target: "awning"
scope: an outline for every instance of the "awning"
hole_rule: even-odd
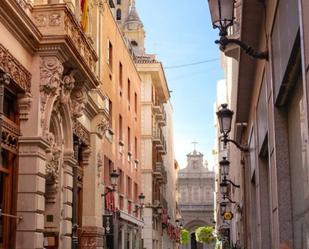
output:
[[[119,211],[119,217],[124,220],[128,221],[139,226],[143,227],[144,225],[144,221],[141,220],[120,210]]]

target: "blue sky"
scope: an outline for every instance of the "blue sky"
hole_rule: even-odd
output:
[[[218,38],[218,31],[212,29],[207,0],[136,0],[137,10],[143,22],[146,33],[146,53],[157,53],[157,58],[162,61],[164,67],[174,66],[202,61],[210,59],[219,58],[220,54],[217,45],[214,44],[214,40]],[[174,126],[175,156],[182,168],[186,166],[186,154],[193,150],[193,146],[192,141],[198,141],[197,149],[203,153],[210,164],[213,162],[212,151],[214,143],[213,110],[213,105],[216,95],[216,82],[224,76],[220,66],[220,60],[208,63],[174,69],[170,69],[166,68],[165,71],[171,93],[171,99],[174,111]]]

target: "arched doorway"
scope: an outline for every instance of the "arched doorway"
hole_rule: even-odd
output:
[[[191,249],[203,249],[203,244],[197,242],[196,239],[195,232],[191,233],[190,241],[191,245]]]

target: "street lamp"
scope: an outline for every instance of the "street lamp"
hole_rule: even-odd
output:
[[[216,114],[217,114],[218,122],[219,122],[220,132],[221,133],[225,136],[229,136],[228,135],[231,130],[231,124],[234,112],[227,108],[227,104],[222,104],[220,109],[218,110]]]
[[[108,188],[107,191],[103,194],[100,195],[105,197],[108,193],[116,191],[117,181],[118,181],[119,173],[115,170],[113,170],[111,174],[110,172],[110,177],[111,181],[112,189]]]
[[[228,188],[228,183],[224,181],[220,183],[220,190],[222,195],[225,196],[227,194]]]
[[[217,28],[220,30],[219,34],[221,39],[214,42],[220,45],[220,49],[225,50],[226,46],[231,43],[235,44],[242,48],[248,54],[254,58],[259,59],[264,59],[268,60],[268,51],[260,52],[256,51],[250,46],[246,44],[238,39],[230,39],[226,37],[228,28],[233,25],[234,19],[234,8],[235,0],[208,0],[209,7],[213,26],[214,29]]]
[[[140,206],[136,206],[135,210],[133,210],[133,213],[137,213],[140,208],[141,210],[144,206],[145,195],[143,193],[139,193],[141,194],[138,196],[140,202]]]
[[[228,202],[227,204],[227,202],[221,202],[220,205],[221,212],[222,216],[226,211]]]
[[[233,140],[228,138],[228,134],[230,133],[231,129],[231,125],[234,112],[227,108],[227,104],[221,104],[220,109],[216,112],[220,128],[220,133],[222,134],[221,141],[222,142],[223,142],[226,147],[226,145],[228,142],[232,142],[236,147],[242,151],[247,152],[250,150],[248,148],[238,144],[237,142]]]
[[[145,195],[142,193],[140,193],[139,197],[138,197],[140,201],[141,206],[145,205],[144,204],[145,199]]]
[[[116,186],[117,186],[117,182],[119,175],[119,173],[115,170],[114,169],[110,175],[111,180],[111,184],[114,190],[115,190]]]
[[[224,174],[222,175],[227,176],[229,174],[229,170],[230,162],[225,158],[227,157],[223,157],[223,158],[219,163],[221,170],[221,174]]]

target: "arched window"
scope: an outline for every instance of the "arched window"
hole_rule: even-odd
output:
[[[121,9],[117,9],[116,16],[116,20],[121,20]]]
[[[120,5],[121,4],[121,0],[117,0],[117,4]]]
[[[138,46],[138,43],[134,40],[132,40],[131,43],[132,46]]]

